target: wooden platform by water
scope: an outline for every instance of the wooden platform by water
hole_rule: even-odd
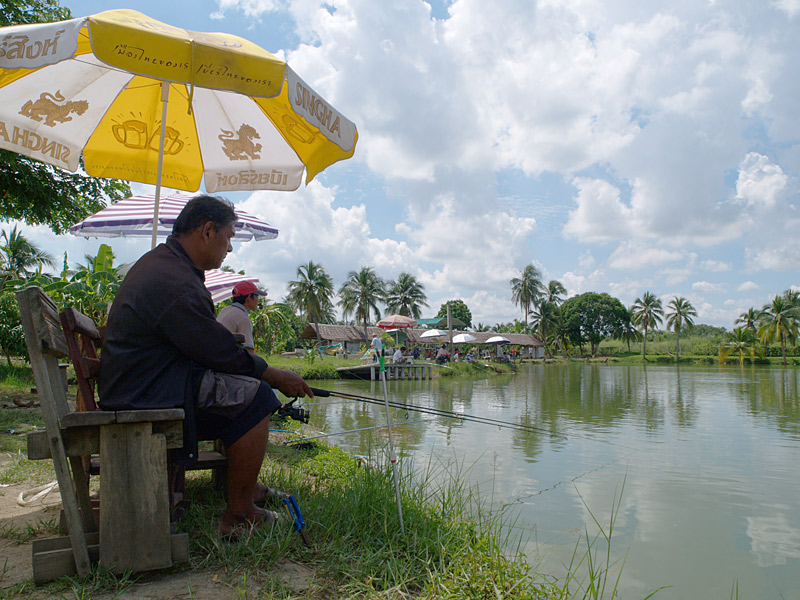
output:
[[[418,364],[389,364],[385,365],[387,380],[400,379],[432,379],[433,364],[425,363]],[[366,365],[336,368],[340,377],[347,379],[353,379],[376,380],[380,379],[380,366],[376,363]]]

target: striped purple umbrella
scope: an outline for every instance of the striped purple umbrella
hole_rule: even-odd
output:
[[[211,293],[213,302],[216,304],[231,298],[233,287],[238,283],[244,281],[249,281],[255,283],[259,282],[258,278],[231,272],[219,270],[210,270],[205,272],[205,286]]]
[[[127,198],[111,205],[69,228],[72,234],[85,237],[152,237],[152,231],[155,195],[140,195]],[[235,207],[237,218],[235,240],[241,241],[273,239],[277,237],[278,229],[265,222]],[[185,205],[194,195],[175,193],[161,197],[158,212],[158,236],[165,237],[171,233],[172,227],[178,215]]]

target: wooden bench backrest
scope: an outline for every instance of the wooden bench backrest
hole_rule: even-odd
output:
[[[99,374],[99,367],[100,363],[97,350],[101,343],[101,335],[93,320],[72,307],[68,307],[61,312],[60,319],[68,347],[70,359],[75,369],[78,389],[77,411],[98,410],[95,400],[95,383]]]
[[[68,347],[61,326],[56,306],[40,287],[29,287],[16,293],[22,324],[40,404],[46,427],[48,440],[65,511],[65,516],[70,533],[70,540],[75,566],[80,577],[87,577],[91,568],[84,528],[88,531],[93,524],[92,510],[88,495],[88,484],[79,458],[70,458],[76,481],[71,474],[61,431],[61,421],[70,414],[66,396],[66,389],[60,370],[58,359],[68,356]]]
[[[69,356],[69,349],[61,325],[56,305],[40,287],[29,287],[16,293],[26,342],[43,413],[53,409],[58,421],[69,412],[63,381],[57,359]]]

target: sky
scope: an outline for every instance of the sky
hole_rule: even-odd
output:
[[[133,8],[161,21],[196,31],[240,34],[286,60],[299,75],[356,124],[360,136],[353,159],[335,164],[298,192],[238,192],[225,195],[243,209],[267,220],[281,231],[276,240],[236,244],[225,264],[259,278],[274,300],[282,299],[299,266],[313,260],[327,269],[338,289],[350,272],[369,265],[387,281],[406,271],[423,283],[430,305],[422,317],[434,316],[444,301],[459,298],[468,304],[475,323],[491,324],[523,318],[512,300],[509,281],[530,264],[564,284],[570,296],[589,291],[610,293],[628,306],[648,290],[667,303],[676,295],[689,299],[699,314],[694,322],[731,328],[738,315],[788,288],[800,286],[799,188],[800,162],[800,0],[512,0],[394,1],[356,0],[60,0],[78,17],[113,8]],[[60,259],[66,249],[72,264],[110,242],[120,263],[134,260],[149,249],[149,240],[86,240],[23,225],[25,236]],[[153,192],[154,187],[132,184],[133,193]]]

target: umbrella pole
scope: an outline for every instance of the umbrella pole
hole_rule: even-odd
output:
[[[167,114],[169,90],[170,83],[167,81],[162,81],[161,87],[162,114],[160,127],[159,150],[157,166],[156,189],[151,243],[151,249],[155,249],[157,242],[158,219],[161,191],[161,184],[163,168],[163,160]]]
[[[400,526],[400,530],[404,535],[404,525],[401,501],[397,463],[397,458],[394,447],[391,420],[390,416],[388,395],[385,371],[385,358],[381,355],[379,358],[381,379],[383,391],[387,425],[390,454],[390,460],[393,472],[393,478]]]

